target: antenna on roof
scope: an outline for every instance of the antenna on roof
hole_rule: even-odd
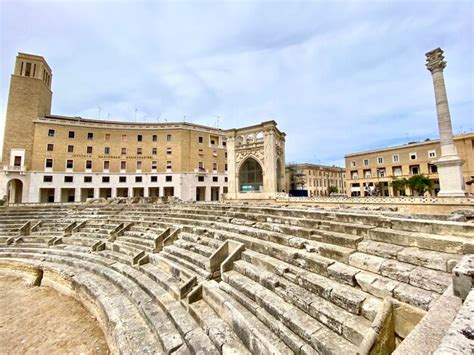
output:
[[[220,116],[215,115],[216,119],[217,117],[216,124],[216,128],[219,128],[219,124]]]
[[[97,107],[98,111],[99,110],[98,114],[99,116],[99,120],[101,116],[102,107]]]

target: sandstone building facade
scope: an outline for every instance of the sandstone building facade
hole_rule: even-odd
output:
[[[10,202],[63,202],[84,201],[88,198],[99,198],[141,196],[175,196],[184,200],[216,201],[227,189],[226,138],[223,130],[190,123],[145,123],[115,122],[51,115],[52,93],[51,89],[52,71],[43,57],[19,52],[12,76],[7,108],[3,154],[3,171],[0,177],[0,196],[8,195]]]
[[[396,191],[389,185],[394,178],[406,178],[418,174],[423,174],[433,181],[435,189],[432,194],[436,194],[439,189],[439,179],[438,170],[435,163],[441,155],[440,140],[427,140],[427,141],[350,154],[345,156],[347,193],[350,196],[363,196],[377,194],[384,196],[394,196],[407,195],[411,193],[408,189],[401,191]],[[469,193],[474,193],[474,184],[466,184],[474,178],[474,133],[454,136],[454,143],[459,157],[464,161],[463,172],[465,191]]]
[[[346,172],[344,168],[314,164],[289,164],[286,168],[286,191],[302,189],[308,190],[308,197],[313,197],[330,196],[330,187],[336,188],[338,194],[346,194],[346,186],[345,182],[346,176]]]

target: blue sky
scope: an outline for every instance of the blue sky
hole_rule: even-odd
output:
[[[448,62],[445,74],[454,132],[474,131],[474,7],[471,1],[287,1],[28,1],[0,1],[0,136],[3,132],[10,76],[17,51],[43,55],[53,69],[53,114],[98,118],[102,106],[101,117],[117,120],[135,120],[146,121],[188,121],[215,126],[218,119],[220,128],[233,128],[273,119],[287,135],[287,162],[309,162],[343,165],[343,154],[438,136],[431,75],[425,68],[425,52],[437,47],[443,48]]]

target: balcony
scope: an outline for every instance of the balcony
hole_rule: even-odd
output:
[[[4,170],[5,174],[14,173],[19,173],[20,175],[24,175],[26,171],[26,167],[24,166],[10,166],[6,165],[3,168],[3,172]]]

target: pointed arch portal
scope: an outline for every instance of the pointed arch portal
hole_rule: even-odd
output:
[[[239,173],[239,192],[259,192],[263,191],[263,173],[262,168],[258,161],[252,158],[247,158],[240,168]]]

